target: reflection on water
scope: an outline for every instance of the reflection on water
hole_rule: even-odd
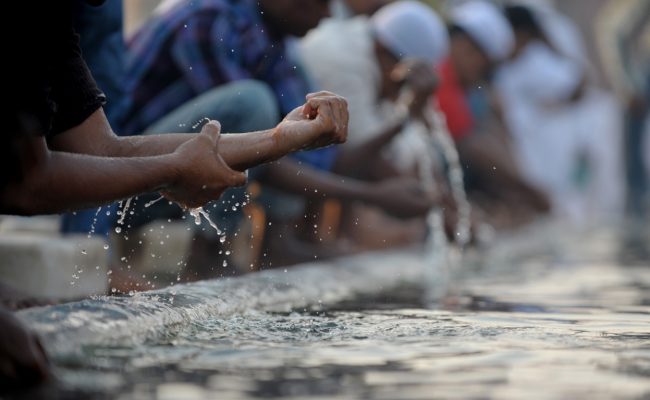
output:
[[[324,398],[430,399],[435,398],[560,398],[571,399],[650,398],[650,263],[636,252],[619,246],[618,235],[608,232],[577,235],[555,234],[543,229],[531,237],[515,237],[486,253],[468,255],[463,269],[456,272],[448,295],[437,305],[424,304],[425,292],[412,286],[380,292],[328,306],[301,308],[292,312],[270,312],[253,308],[222,317],[199,318],[177,330],[136,345],[123,346],[95,344],[85,347],[83,355],[56,356],[61,383],[48,390],[48,398],[69,397],[136,399]],[[648,246],[647,237],[637,243]]]

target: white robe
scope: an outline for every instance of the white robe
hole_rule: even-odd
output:
[[[496,84],[503,102],[505,117],[512,135],[518,161],[526,177],[549,194],[556,214],[579,222],[596,217],[617,217],[623,210],[622,124],[621,112],[611,95],[590,87],[578,102],[567,101],[583,79],[584,69],[581,62],[562,56],[541,42],[533,42],[526,47],[518,57],[502,66],[498,73]],[[575,178],[581,161],[585,159],[589,167],[586,182],[580,182]]]
[[[309,74],[319,89],[326,90],[339,94],[347,99],[350,116],[348,134],[348,142],[354,144],[367,140],[380,133],[385,126],[395,117],[397,112],[394,106],[388,102],[378,103],[378,99],[381,82],[381,74],[375,54],[373,37],[369,19],[363,15],[346,20],[332,19],[326,20],[316,29],[312,30],[301,42],[299,48],[301,58]],[[425,127],[418,123],[411,123],[397,135],[388,147],[384,155],[403,171],[412,170],[420,156],[429,151],[422,131]]]

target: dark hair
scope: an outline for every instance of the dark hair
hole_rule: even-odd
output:
[[[515,31],[526,32],[537,37],[543,37],[543,31],[537,19],[531,9],[525,6],[519,5],[512,5],[504,7],[504,13],[506,17]]]
[[[453,37],[457,35],[467,35],[467,32],[463,28],[458,25],[454,24],[450,24],[448,27],[448,33],[450,37]]]

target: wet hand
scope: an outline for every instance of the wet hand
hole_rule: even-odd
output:
[[[414,117],[420,117],[428,103],[438,84],[438,78],[431,66],[419,60],[409,59],[401,62],[395,67],[391,73],[391,78],[395,81],[401,83],[403,88],[408,93],[407,97],[402,95],[400,99],[409,110]]]
[[[408,177],[399,177],[379,182],[372,190],[372,194],[370,202],[380,207],[390,214],[400,218],[409,218],[426,215],[432,207],[436,206],[439,200],[435,194],[430,192],[425,191],[420,182],[416,179]]]
[[[276,130],[277,140],[288,146],[293,150],[312,149],[345,142],[347,138],[347,132],[349,116],[346,100],[342,97],[326,91],[306,95],[306,103],[302,106],[295,109],[279,124]]]
[[[8,311],[0,309],[0,389],[8,388],[29,387],[44,381],[50,376],[48,358],[37,336],[26,328],[21,322]]]
[[[246,177],[244,173],[232,170],[225,162],[219,154],[218,147],[221,126],[217,121],[209,121],[202,129],[200,133],[180,146],[172,155],[178,167],[177,172],[177,179],[161,193],[168,199],[177,203],[184,208],[194,208],[203,206],[208,202],[219,198],[227,188],[244,185],[246,181]]]

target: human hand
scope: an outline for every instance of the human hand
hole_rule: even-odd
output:
[[[342,97],[326,91],[308,94],[304,105],[293,110],[276,128],[276,139],[293,150],[313,149],[333,144],[344,143],[347,138],[348,118],[347,101]]]
[[[408,218],[426,215],[438,202],[437,196],[433,193],[425,191],[420,182],[416,179],[408,177],[400,177],[385,180],[378,183],[370,189],[370,195],[368,202],[380,207],[390,214],[400,218]]]
[[[438,84],[438,77],[430,66],[421,60],[407,59],[397,64],[391,73],[391,78],[396,82],[401,83],[403,92],[407,95],[402,95],[398,101],[403,102],[403,105],[407,107],[410,113],[414,117],[422,117],[424,109],[428,106],[428,100],[432,95]]]
[[[218,151],[219,136],[221,127],[217,121],[211,121],[204,125],[200,133],[177,148],[172,155],[178,166],[177,179],[161,193],[168,199],[177,203],[184,208],[193,208],[200,207],[212,200],[218,199],[227,188],[244,185],[247,177],[243,172],[234,171],[224,161]]]
[[[8,388],[27,387],[45,381],[50,375],[48,358],[37,336],[26,328],[21,322],[8,311],[0,309],[0,388]]]

